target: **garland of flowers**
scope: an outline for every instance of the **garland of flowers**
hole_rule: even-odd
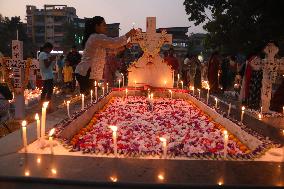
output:
[[[20,90],[16,90],[9,77],[9,69],[6,63],[7,59],[8,58],[3,57],[2,59],[4,70],[4,78],[6,82],[9,89],[16,94],[20,94],[24,92],[24,90],[27,86],[29,81],[29,76],[30,66],[32,62],[32,59],[28,58],[26,63],[25,70],[25,78],[23,82],[23,84]]]

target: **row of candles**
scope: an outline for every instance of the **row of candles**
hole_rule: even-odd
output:
[[[40,138],[42,141],[45,140],[46,121],[46,112],[49,102],[44,102],[42,107],[42,111],[41,120],[40,119],[38,113],[36,113],[35,117],[36,123],[36,127],[37,137],[38,141]],[[24,148],[24,151],[27,152],[27,121],[25,120],[23,120],[21,126],[22,124],[22,140]],[[55,131],[55,128],[54,128],[50,130],[49,135],[49,143],[51,154],[55,153],[54,152],[53,147],[53,135]]]

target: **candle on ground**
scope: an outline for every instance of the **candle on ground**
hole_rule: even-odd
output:
[[[53,137],[52,137],[55,131],[55,128],[54,128],[50,130],[49,135],[49,140],[50,150],[51,154],[54,154],[53,143]]]
[[[163,149],[163,158],[166,158],[167,156],[167,142],[166,138],[161,137],[159,138],[162,143]]]
[[[183,81],[181,81],[182,88],[183,90]]]
[[[259,113],[258,116],[259,120],[262,120],[262,114]]]
[[[260,112],[261,116],[263,113],[263,109],[261,105]]]
[[[128,89],[126,88],[125,93],[127,99],[128,92]]]
[[[168,81],[164,81],[164,86],[166,89],[167,82]]]
[[[70,114],[70,101],[65,102],[67,103],[67,112],[69,119],[71,117]]]
[[[41,126],[41,138],[44,139],[45,135],[46,120],[46,112],[49,102],[44,102],[43,104],[42,111]]]
[[[172,99],[172,90],[169,90],[170,94],[170,98]]]
[[[230,102],[228,112],[228,116],[230,116],[231,110],[231,104]]]
[[[218,104],[218,100],[215,96],[215,107],[217,110]]]
[[[22,121],[22,139],[23,143],[24,151],[27,152],[27,135],[26,131],[27,133],[26,128],[27,123],[24,119],[24,121]]]
[[[105,96],[105,89],[106,88],[102,87],[103,96]]]
[[[37,123],[37,139],[41,138],[40,137],[40,121],[38,113],[36,113],[35,118],[35,119]]]
[[[106,89],[108,94],[109,90],[109,84],[107,82],[106,86],[107,84],[107,89]]]
[[[93,90],[91,90],[90,92],[91,104],[93,101]]]
[[[119,90],[120,88],[120,84],[121,80],[119,78],[118,82],[119,80]]]
[[[178,79],[177,82],[177,88],[178,88],[180,77],[180,76],[181,75],[177,74]]]
[[[80,109],[84,110],[84,94],[81,94],[82,102],[82,108]]]
[[[200,89],[198,89],[199,97],[200,98],[201,97],[201,93]]]
[[[246,107],[242,106],[241,117],[241,122],[243,122],[244,112],[245,112],[245,108]]]
[[[117,130],[118,130],[117,126],[109,126],[109,127],[113,132],[113,138],[114,152],[114,156],[117,157]]]

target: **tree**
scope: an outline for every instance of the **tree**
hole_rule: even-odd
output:
[[[64,27],[66,31],[63,40],[61,44],[64,50],[64,51],[68,51],[73,45],[76,45],[78,49],[79,49],[83,48],[81,46],[83,33],[83,29],[77,26],[75,26],[73,22],[69,23],[65,23]]]
[[[221,52],[233,54],[240,52],[247,54],[255,51],[260,52],[262,47],[269,41],[276,41],[280,46],[280,50],[284,51],[284,26],[282,8],[284,5],[284,1],[280,0],[259,0],[257,1],[245,0],[185,0],[184,2],[185,9],[189,17],[188,19],[196,25],[207,22],[206,23],[203,28],[208,32],[206,45],[207,44],[214,49],[219,49]]]

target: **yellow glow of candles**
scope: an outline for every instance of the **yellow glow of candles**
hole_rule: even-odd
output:
[[[117,182],[118,180],[116,176],[111,176],[110,179],[112,182]]]
[[[118,82],[119,80],[119,90],[120,88],[120,84],[121,80],[119,78]]]
[[[110,126],[108,127],[112,130],[113,134],[114,149],[114,156],[117,157],[117,130],[118,130],[117,126]]]
[[[41,162],[41,158],[37,158],[37,163],[40,164]]]
[[[259,120],[263,119],[262,118],[262,114],[259,113],[258,116]]]
[[[51,154],[54,154],[53,143],[53,137],[52,137],[55,131],[55,128],[54,128],[50,130],[49,135],[49,140],[50,150]]]
[[[91,90],[90,92],[91,104],[93,101],[93,90]]]
[[[30,174],[29,170],[26,170],[25,172],[25,176],[30,176]]]
[[[215,107],[217,110],[218,104],[218,100],[215,96]]]
[[[200,89],[198,89],[199,97],[200,98],[201,97],[201,93]]]
[[[84,94],[81,94],[82,102],[82,108],[80,109],[84,110]]]
[[[41,138],[40,137],[40,121],[38,113],[35,114],[35,118],[37,125],[37,139]]]
[[[194,85],[192,88],[193,94],[194,96],[195,87],[194,89]]]
[[[41,138],[44,139],[45,135],[46,120],[46,110],[48,106],[49,102],[45,102],[43,103],[42,112],[41,127]]]
[[[158,177],[159,180],[162,181],[164,180],[164,175],[163,174],[159,174]]]
[[[57,174],[57,171],[54,167],[53,169],[52,167],[51,172],[53,175]]]
[[[166,87],[167,83],[167,81],[164,81],[164,87]]]
[[[163,157],[166,158],[167,156],[167,142],[166,138],[162,137],[159,138],[162,143],[163,147]]]
[[[261,116],[263,113],[263,109],[261,105],[260,112]]]
[[[107,94],[109,91],[109,84],[107,82],[106,86],[107,84]]]
[[[182,88],[183,90],[183,81],[181,81]]]
[[[246,107],[242,106],[241,117],[241,122],[243,122],[243,119],[245,108]]]
[[[153,101],[153,97],[154,97],[153,93],[151,93],[151,96],[150,96]]]
[[[27,133],[26,128],[27,123],[24,119],[24,121],[22,121],[22,139],[25,152],[27,152],[27,135],[26,131]]]

